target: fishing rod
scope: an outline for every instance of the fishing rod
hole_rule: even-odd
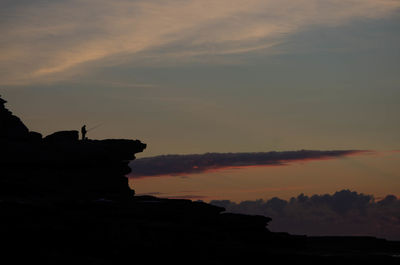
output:
[[[103,125],[103,123],[101,123],[88,129],[87,132],[91,131]]]

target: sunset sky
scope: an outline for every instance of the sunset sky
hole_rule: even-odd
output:
[[[323,194],[348,189],[382,198],[389,194],[400,195],[400,0],[112,0],[2,0],[0,6],[0,95],[8,101],[7,107],[31,129],[46,135],[55,131],[78,129],[85,123],[89,129],[88,137],[93,139],[116,138],[139,139],[148,145],[147,149],[136,157],[141,158],[172,154],[184,155],[212,153],[250,154],[274,151],[314,150],[318,151],[349,150],[355,152],[327,158],[323,155],[317,158],[301,157],[274,165],[253,162],[219,166],[214,160],[210,162],[213,166],[201,172],[168,173],[131,179],[130,183],[138,194],[151,194],[163,197],[189,198],[202,200],[227,199],[234,201],[266,199],[276,196],[286,199],[299,194]]]

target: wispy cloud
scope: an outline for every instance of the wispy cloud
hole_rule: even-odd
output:
[[[238,0],[166,0],[123,0],[107,1],[103,0],[29,1],[2,1],[0,5],[1,30],[0,49],[0,84],[22,84],[57,80],[81,74],[91,68],[94,61],[97,66],[117,64],[155,58],[158,62],[173,61],[189,61],[199,56],[237,54],[261,51],[268,52],[270,48],[280,44],[289,35],[314,25],[340,25],[359,18],[378,18],[383,17],[400,7],[400,2],[396,0],[296,0],[248,0],[245,4]]]
[[[359,154],[366,153],[370,151],[348,150],[327,151],[305,150],[298,151],[270,152],[244,153],[214,153],[183,155],[165,155],[139,159],[135,160],[131,163],[132,173],[128,176],[133,178],[163,176],[179,176],[191,174],[196,174],[211,171],[221,170],[229,168],[238,168],[268,166],[278,166],[287,165],[291,162],[330,159]]]

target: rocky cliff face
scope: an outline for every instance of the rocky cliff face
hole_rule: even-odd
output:
[[[1,172],[0,183],[0,197],[5,198],[15,197],[26,198],[43,198],[102,199],[128,198],[133,196],[134,191],[129,188],[127,178],[124,176],[130,172],[129,161],[135,159],[134,154],[144,150],[147,146],[138,140],[116,140],[112,139],[106,140],[79,140],[79,131],[71,131],[57,132],[44,138],[38,132],[30,132],[20,119],[12,114],[4,105],[5,101],[1,99],[0,104],[0,168]]]
[[[0,139],[15,140],[22,140],[27,139],[29,135],[29,131],[27,127],[25,126],[19,118],[13,115],[12,114],[4,105],[7,102],[1,98],[0,99]]]
[[[259,262],[310,264],[399,264],[400,242],[389,242],[372,238],[312,238],[304,236],[294,236],[283,233],[272,233],[265,227],[271,221],[269,217],[224,213],[224,208],[201,202],[161,199],[148,196],[134,196],[124,175],[129,173],[128,161],[135,158],[133,154],[144,151],[146,145],[137,140],[79,140],[78,131],[62,131],[42,138],[41,134],[30,131],[20,120],[4,107],[5,101],[0,99],[0,233],[2,242],[1,261],[5,264],[143,264],[160,264],[164,263],[181,264],[255,264]]]

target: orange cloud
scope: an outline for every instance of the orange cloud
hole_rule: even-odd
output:
[[[373,151],[351,150],[319,151],[318,150],[302,150],[298,151],[268,152],[244,153],[213,153],[186,155],[167,155],[137,159],[130,164],[133,172],[128,176],[135,178],[170,176],[183,176],[191,174],[207,173],[230,169],[239,169],[259,167],[286,166],[294,162],[307,162],[317,160],[323,160],[339,158],[341,157],[371,153]]]

